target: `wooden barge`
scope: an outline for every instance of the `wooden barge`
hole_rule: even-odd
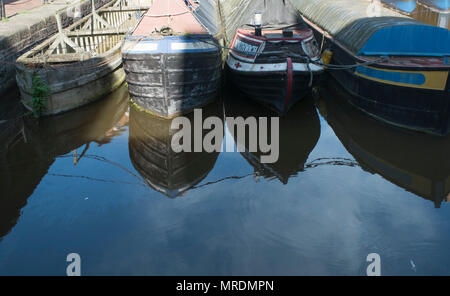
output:
[[[152,6],[131,34],[126,37],[122,52],[124,67],[131,97],[137,105],[158,116],[166,118],[171,118],[178,115],[191,112],[195,108],[207,104],[216,98],[220,84],[222,65],[221,48],[215,38],[217,26],[214,22],[201,22],[199,16],[196,11],[200,10],[202,5],[208,4],[207,0],[200,2],[199,6],[192,1],[174,0],[155,0]]]
[[[121,48],[124,36],[139,20],[148,7],[137,7],[130,1],[117,0],[108,4],[96,11],[93,5],[92,13],[63,30],[58,15],[57,20],[59,33],[33,48],[18,58],[16,68],[16,78],[21,94],[22,100],[26,108],[33,110],[33,81],[35,77],[39,77],[47,87],[48,91],[44,110],[41,110],[39,115],[51,115],[70,110],[81,106],[98,99],[121,85],[126,78],[122,66]]]
[[[425,24],[381,7],[381,17],[367,17],[369,3],[364,1],[338,0],[332,2],[325,0],[290,0],[298,9],[307,23],[324,39],[326,46],[332,54],[331,64],[340,65],[340,69],[330,68],[330,73],[352,96],[347,97],[350,102],[366,113],[388,123],[410,129],[441,135],[450,133],[450,81],[449,77],[450,63],[450,30]]]

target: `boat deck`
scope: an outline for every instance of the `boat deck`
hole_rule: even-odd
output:
[[[192,9],[188,8],[183,0],[155,0],[151,7],[144,16],[144,17],[133,33],[132,36],[147,36],[154,33],[158,33],[164,28],[170,28],[174,34],[206,34],[207,32],[203,27],[196,19],[192,13]]]

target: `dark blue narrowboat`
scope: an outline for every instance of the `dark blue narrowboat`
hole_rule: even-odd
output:
[[[450,67],[450,31],[446,29],[424,24],[420,22],[393,12],[386,8],[381,8],[379,17],[368,17],[367,12],[370,2],[342,0],[331,3],[325,0],[314,1],[310,0],[291,0],[301,12],[304,19],[324,40],[325,47],[329,49],[328,56],[332,56],[330,63],[339,67],[328,66],[331,74],[352,96],[348,97],[350,102],[366,113],[383,121],[406,128],[442,135],[450,133],[450,85],[449,73]]]

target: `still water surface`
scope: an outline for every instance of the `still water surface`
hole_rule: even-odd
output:
[[[280,158],[275,164],[260,164],[260,153],[238,152],[173,154],[169,145],[175,131],[170,131],[170,122],[156,118],[130,107],[125,85],[101,101],[71,112],[36,122],[23,114],[17,93],[2,101],[0,127],[0,275],[65,275],[67,253],[80,253],[82,275],[365,275],[367,254],[375,252],[381,255],[382,275],[450,275],[450,157],[450,137],[442,138],[394,129],[365,116],[344,101],[346,94],[330,81],[316,94],[298,103],[280,123]],[[203,109],[203,116],[273,116],[267,111],[230,90],[224,93],[221,101]],[[224,144],[236,142],[225,126]]]

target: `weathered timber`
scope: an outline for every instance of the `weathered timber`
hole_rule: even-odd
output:
[[[117,4],[113,2],[98,10],[92,9],[92,13],[64,30],[58,25],[59,33],[18,58],[16,68],[16,80],[20,90],[23,103],[28,109],[32,109],[33,75],[39,75],[49,87],[49,94],[44,115],[56,114],[81,106],[97,99],[118,87],[125,79],[125,74],[122,67],[121,50],[124,35],[138,22],[145,9],[138,8],[133,11],[130,7],[125,11],[118,10],[110,11],[104,10]],[[113,15],[119,16],[115,19]]]

